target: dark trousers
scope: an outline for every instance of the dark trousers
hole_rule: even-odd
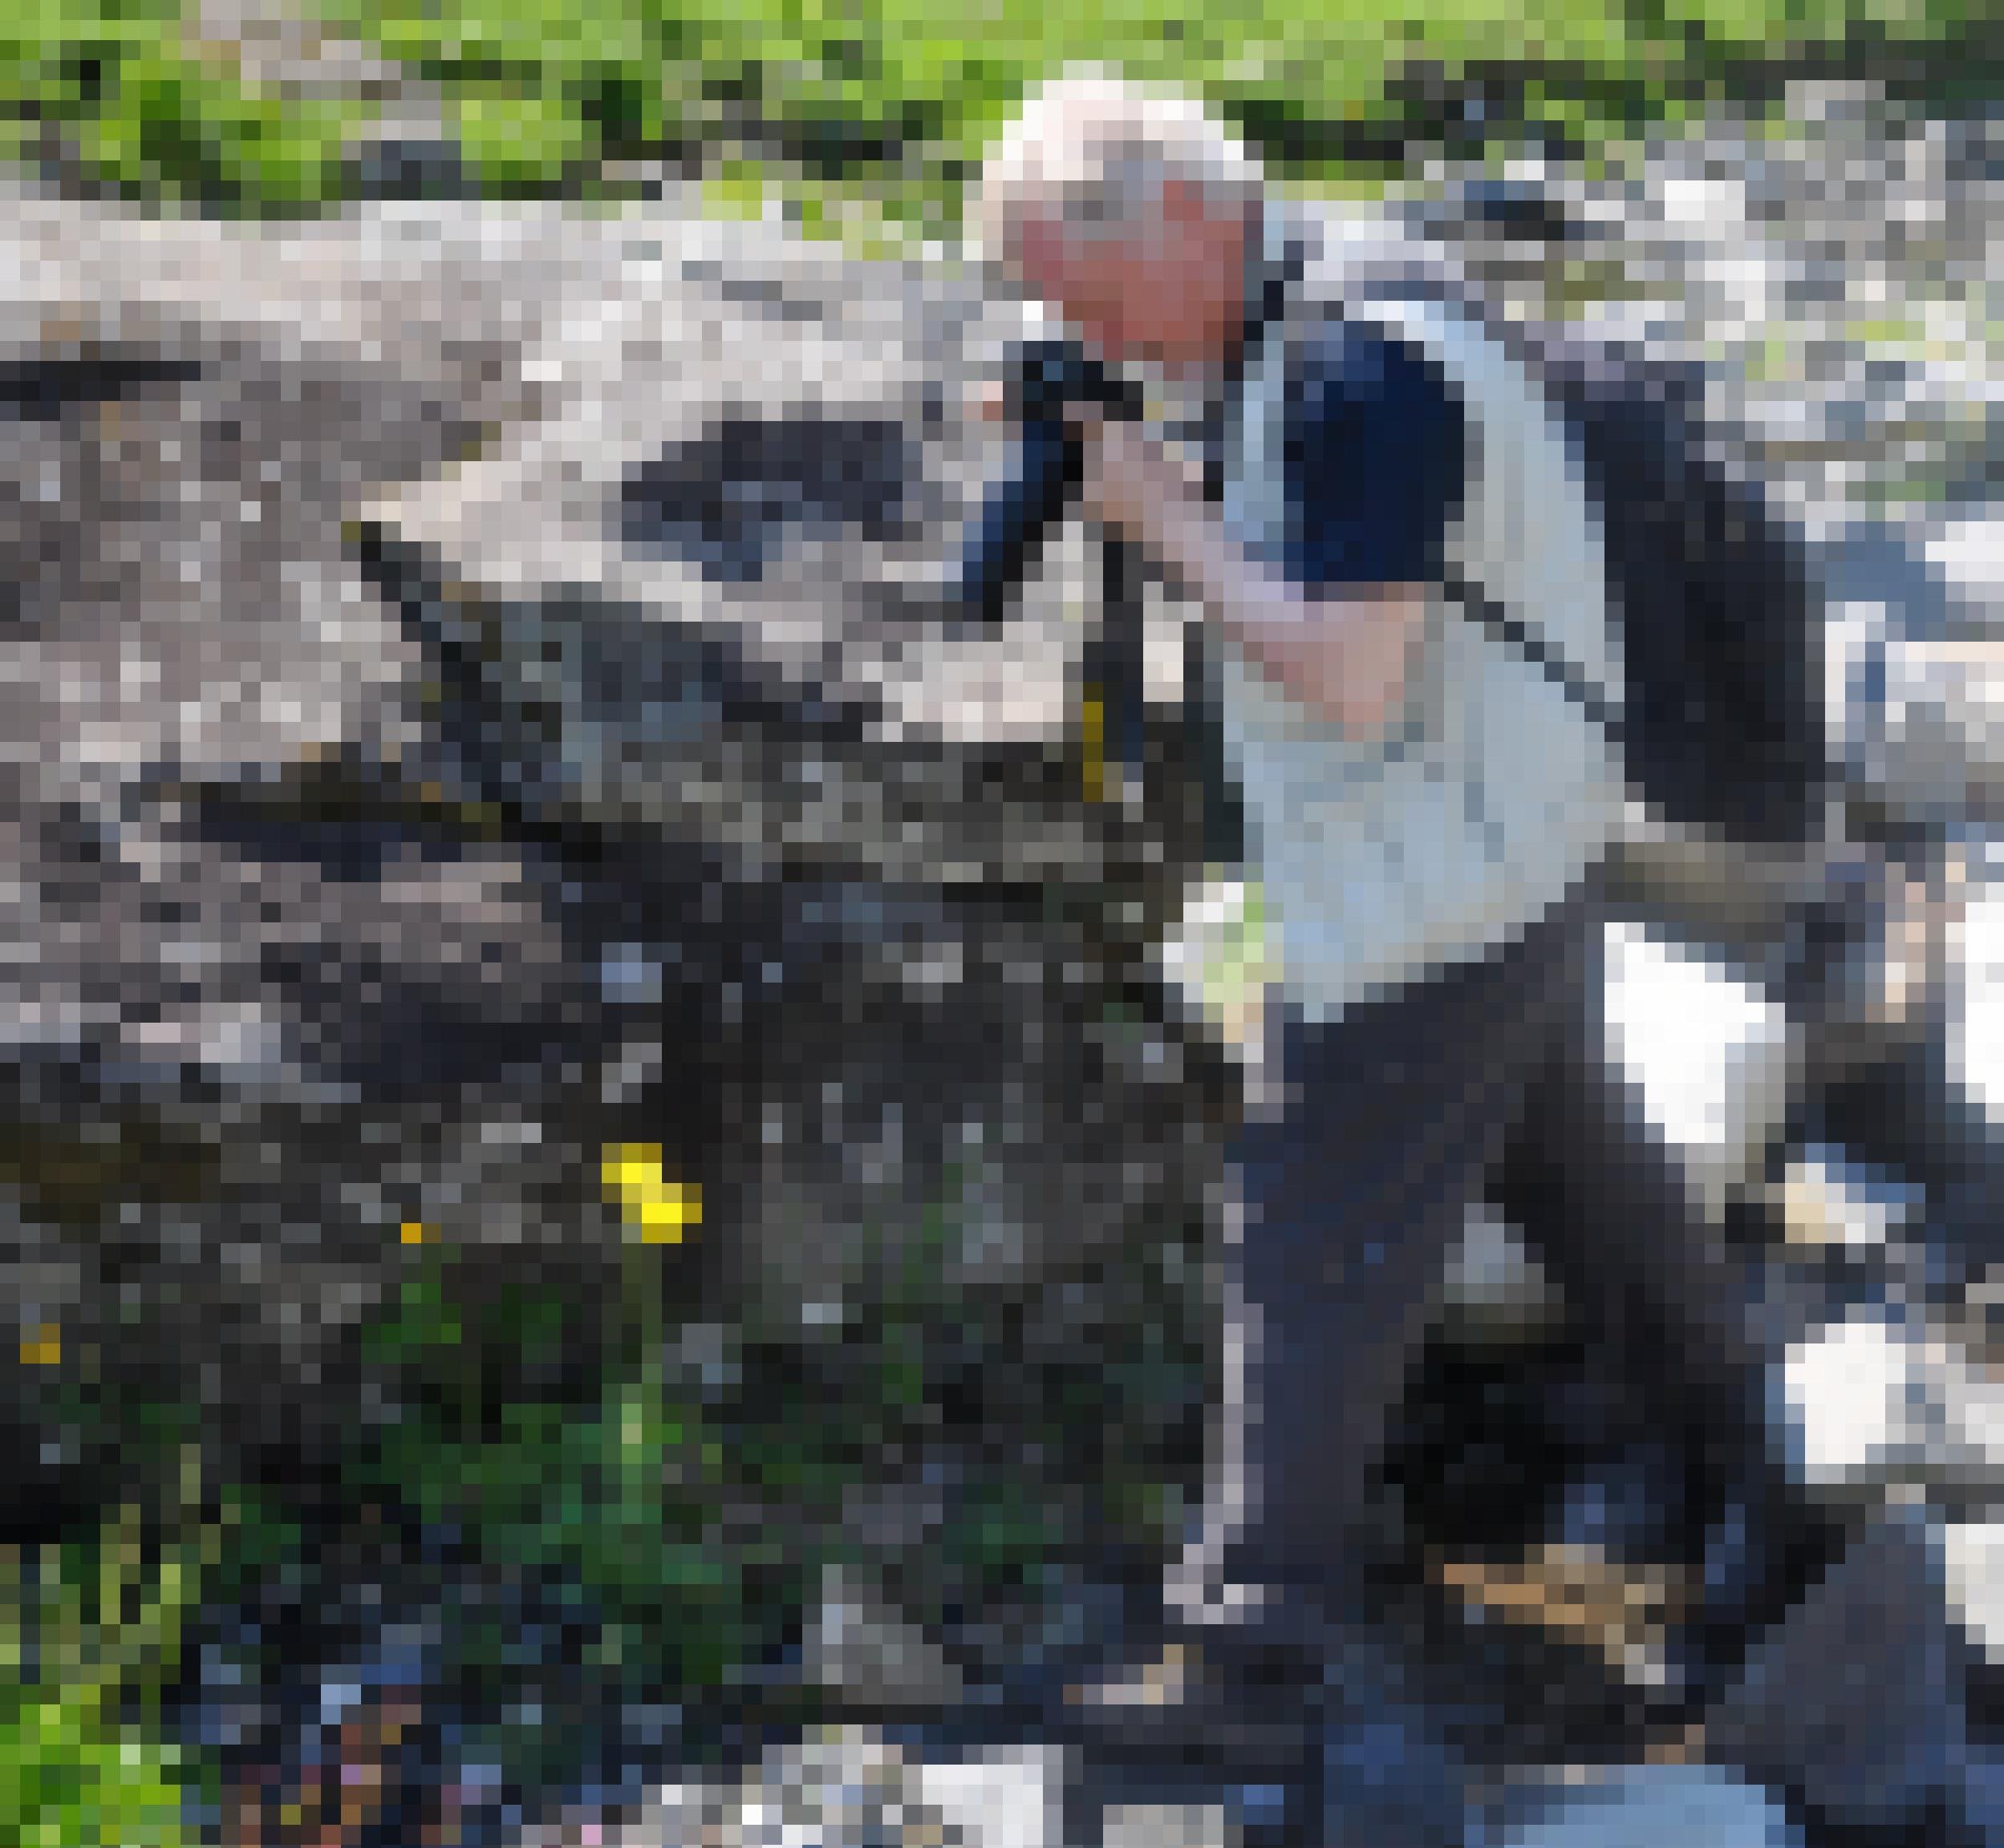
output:
[[[1278,1025],[1283,1104],[1243,1130],[1236,1163],[1246,1210],[1239,1268],[1246,1316],[1245,1522],[1230,1554],[1229,1577],[1322,1597],[1342,1586],[1358,1518],[1453,1246],[1472,1202],[1487,1198],[1519,1226],[1590,1333],[1608,1342],[1674,1434],[1696,1439],[1722,1479],[1764,1468],[1765,1367],[1750,1343],[1730,1258],[1602,1047],[1603,906],[1589,887],[1479,960],[1443,967],[1316,1025],[1286,1011]]]

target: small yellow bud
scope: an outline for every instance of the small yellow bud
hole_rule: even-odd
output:
[[[679,1243],[687,1228],[700,1222],[701,1210],[698,1189],[667,1178],[659,1144],[622,1144],[607,1145],[602,1157],[602,1183],[609,1198],[618,1205],[628,1226],[638,1231],[644,1244]]]
[[[23,1339],[19,1345],[19,1360],[22,1365],[56,1365],[61,1361],[61,1332],[55,1323],[43,1323],[39,1326],[33,1337]]]
[[[400,1234],[401,1242],[408,1246],[424,1244],[427,1236],[427,1227],[422,1222],[409,1221],[402,1223]]]

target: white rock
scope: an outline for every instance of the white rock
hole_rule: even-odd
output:
[[[1994,1663],[2004,1664],[2004,1520],[1946,1523],[1942,1537],[1947,1589],[1957,1617],[1975,1645]]]
[[[1825,1486],[1846,1484],[1884,1470],[1900,1426],[1896,1403],[1911,1376],[1910,1357],[1895,1331],[1879,1321],[1860,1319],[1828,1327],[1792,1352],[1785,1368],[1786,1388],[1797,1446],[1797,1468],[1806,1481]]]
[[[1714,1213],[1733,1188],[1746,1181],[1787,1107],[1792,1050],[1783,1009],[1756,987],[1706,959],[1699,950],[1650,934],[1635,924],[1616,922],[1607,930],[1606,1007],[1609,1057],[1637,1088],[1648,1120],[1681,1156],[1694,1183]]]
[[[1994,515],[1945,523],[1925,548],[1928,561],[1970,604],[1993,617],[2004,618],[2004,519]]]
[[[1980,890],[1966,902],[1963,914],[1959,966],[1949,1000],[1949,1046],[1951,1069],[1960,1088],[1994,1124],[2004,1120],[2004,884]]]
[[[1061,1808],[1062,1776],[1059,1754],[1054,1750],[1024,1749],[1017,1752],[993,1753],[966,1762],[931,1761],[915,1765],[911,1776],[922,1802],[951,1830],[958,1830],[970,1848],[1060,1848],[1057,1818]]]
[[[1061,1785],[1057,1753],[1030,1749],[961,1761],[911,1760],[868,1728],[842,1728],[815,1736],[795,1748],[773,1751],[741,1784],[692,1783],[663,1789],[635,1824],[607,1838],[617,1848],[864,1848],[864,1844],[899,1840],[942,1843],[944,1848],[1060,1848],[1056,1822]]]
[[[2004,1481],[2004,1385],[1981,1374],[1957,1349],[1912,1329],[1888,1314],[1861,1314],[1826,1327],[1791,1349],[1783,1372],[1795,1466],[1805,1484],[1828,1490],[1872,1492],[1899,1485],[1961,1491],[1992,1489]]]

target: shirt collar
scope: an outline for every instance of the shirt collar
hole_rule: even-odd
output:
[[[1279,199],[1269,198],[1261,205],[1254,236],[1248,240],[1245,296],[1247,315],[1225,382],[1228,388],[1235,388],[1249,360],[1271,329],[1286,313],[1291,296],[1306,271],[1313,231],[1305,218]]]

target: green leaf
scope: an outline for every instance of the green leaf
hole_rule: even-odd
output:
[[[488,184],[505,188],[554,183],[586,153],[592,137],[578,103],[565,97],[481,89],[463,93],[457,100],[455,128],[461,151],[469,167]]]

